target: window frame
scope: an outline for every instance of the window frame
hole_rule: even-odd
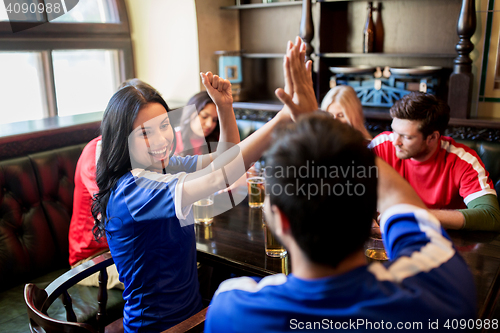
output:
[[[0,51],[35,52],[40,52],[42,61],[42,74],[46,99],[46,103],[48,107],[48,113],[44,117],[53,117],[58,115],[56,94],[52,56],[52,51],[59,50],[116,50],[118,54],[118,64],[120,81],[135,77],[135,72],[129,21],[125,4],[125,0],[113,0],[113,4],[118,15],[119,23],[58,23],[48,22],[29,29],[13,33],[9,21],[0,22]],[[40,4],[44,0],[38,0]]]

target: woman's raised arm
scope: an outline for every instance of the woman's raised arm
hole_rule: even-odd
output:
[[[296,45],[289,44],[285,61],[285,81],[292,85],[293,97],[281,90],[277,93],[281,100],[287,105],[271,120],[262,127],[240,143],[221,154],[203,169],[187,176],[182,193],[182,206],[187,206],[217,191],[225,188],[227,184],[231,184],[237,180],[269,147],[271,142],[271,135],[274,129],[281,124],[291,121],[292,113],[294,118],[303,113],[313,112],[317,109],[317,105],[310,77],[310,63],[305,64],[301,55],[302,41],[298,40]],[[225,83],[221,89],[225,88]]]
[[[208,154],[202,156],[202,166],[205,167],[209,165],[217,156],[240,142],[240,138],[232,104],[233,102],[231,87],[231,83],[227,80],[223,79],[216,75],[214,75],[210,72],[200,74],[202,82],[206,88],[209,95],[217,107],[218,118],[220,130],[219,140],[216,153]]]

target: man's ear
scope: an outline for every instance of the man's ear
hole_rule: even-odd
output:
[[[429,135],[428,136],[426,139],[426,143],[429,145],[431,145],[437,143],[439,141],[440,135],[439,131],[435,131]]]
[[[278,217],[275,221],[275,229],[277,234],[280,235],[282,234],[289,235],[291,234],[291,231],[290,222],[288,218],[277,206],[273,205],[272,205],[271,209],[276,217]]]

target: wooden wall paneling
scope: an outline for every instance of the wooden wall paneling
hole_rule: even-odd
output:
[[[285,53],[287,40],[294,40],[299,33],[300,22],[301,18],[301,6],[292,6],[290,7],[275,7],[271,8],[240,10],[240,17],[241,41],[241,48],[248,53]]]
[[[241,49],[246,53],[266,53],[285,54],[287,41],[296,39],[294,38],[299,35],[299,30],[302,10],[301,6],[291,6],[287,7],[275,7],[240,10],[240,19]],[[278,102],[274,94],[274,90],[279,87],[283,87],[282,57],[264,59],[246,58],[243,59],[243,83],[242,87],[245,95],[245,100],[252,100]]]
[[[240,50],[240,35],[239,12],[236,10],[224,10],[220,7],[235,5],[235,0],[195,0],[198,29],[198,38],[200,71],[204,72],[211,71],[217,74],[218,70],[218,58],[213,52],[222,50],[229,51],[236,51]],[[204,90],[202,83],[200,82],[200,89]]]

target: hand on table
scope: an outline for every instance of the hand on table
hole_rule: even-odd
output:
[[[210,72],[205,73],[200,73],[203,85],[206,87],[208,93],[213,101],[219,109],[230,108],[232,111],[232,106],[233,100],[232,95],[231,84],[228,80],[220,78],[218,75],[214,75]]]
[[[287,46],[287,53],[284,59],[283,67],[284,69],[285,89],[280,88],[276,90],[276,96],[285,104],[284,111],[288,112],[294,121],[302,114],[313,112],[318,109],[318,106],[313,87],[312,76],[312,63],[309,59],[308,63],[304,63],[306,46],[298,36],[295,45],[290,41]]]

